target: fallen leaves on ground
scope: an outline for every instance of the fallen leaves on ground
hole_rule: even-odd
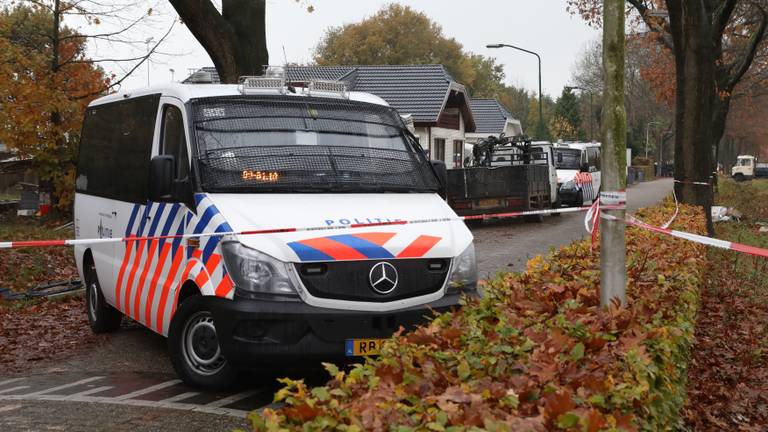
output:
[[[725,251],[709,251],[712,265],[707,276],[707,282],[702,292],[702,301],[695,331],[696,339],[692,364],[689,374],[689,400],[684,411],[690,430],[698,430],[768,431],[768,260]],[[754,222],[768,219],[768,209],[764,206],[768,199],[768,193],[758,189],[756,184],[739,184],[721,181],[721,195],[718,204],[735,207],[745,214],[744,222],[724,222],[717,227],[718,237],[768,248],[768,235],[756,232]]]
[[[79,297],[59,300],[45,300],[30,304],[5,304],[0,306],[0,369],[4,374],[17,373],[33,367],[43,361],[63,359],[81,351],[100,341],[100,337],[91,332],[85,310],[84,299]]]
[[[0,288],[8,288],[16,292],[23,292],[38,285],[58,281],[65,281],[78,278],[72,247],[42,247],[36,248],[0,249]],[[54,227],[65,224],[66,220],[41,221],[34,219],[4,215],[0,217],[0,241],[41,240],[68,238],[73,238],[72,230],[53,231]]]

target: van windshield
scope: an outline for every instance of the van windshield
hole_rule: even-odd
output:
[[[355,101],[291,96],[235,96],[231,97],[203,98],[192,101],[193,123],[202,188],[211,192],[437,192],[439,185],[428,160],[406,137],[402,121],[397,113],[389,107]]]
[[[581,167],[581,150],[577,149],[567,149],[559,148],[555,150],[555,165],[557,169],[574,170],[579,170]]]

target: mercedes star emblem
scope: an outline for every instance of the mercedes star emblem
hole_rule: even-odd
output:
[[[372,267],[369,273],[369,282],[373,290],[380,294],[387,294],[393,291],[397,285],[398,281],[398,275],[397,271],[393,265],[387,262],[379,262]]]

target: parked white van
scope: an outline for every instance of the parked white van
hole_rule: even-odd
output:
[[[600,143],[558,143],[555,147],[555,165],[557,169],[557,181],[560,202],[564,205],[573,206],[580,206],[592,203],[599,195],[601,180],[601,148]]]
[[[87,310],[92,330],[101,333],[118,329],[123,314],[168,338],[171,361],[180,378],[192,385],[219,388],[230,384],[241,369],[308,359],[332,360],[346,356],[375,354],[381,341],[403,326],[409,328],[423,321],[431,309],[442,311],[458,306],[460,294],[476,295],[477,273],[472,235],[443,199],[445,166],[427,160],[416,139],[409,133],[398,113],[377,96],[346,91],[342,83],[315,81],[288,85],[281,76],[244,78],[241,85],[174,85],[131,92],[122,91],[93,101],[86,111],[76,177],[75,228],[77,238],[129,237],[137,240],[75,247],[75,259],[86,286]],[[354,225],[418,219],[453,219],[447,222],[359,227]],[[278,228],[276,232],[259,235],[225,234]],[[295,227],[319,227],[339,228],[335,230],[291,231]]]

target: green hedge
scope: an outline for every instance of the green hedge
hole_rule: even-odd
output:
[[[591,251],[588,241],[577,242],[529,262],[526,272],[503,274],[487,284],[484,299],[469,301],[461,311],[439,315],[428,324],[408,334],[399,334],[384,346],[382,357],[367,359],[347,372],[326,364],[332,379],[323,387],[308,388],[303,382],[285,379],[274,401],[286,403],[283,408],[250,414],[254,430],[347,430],[437,431],[488,430],[667,430],[681,426],[680,409],[685,401],[685,381],[698,301],[698,289],[706,263],[703,247],[629,227],[627,231],[628,261],[628,307],[599,308],[599,250]],[[704,220],[694,208],[684,206],[675,224],[689,231],[704,232]],[[674,211],[669,204],[640,212],[641,219],[659,224]]]

